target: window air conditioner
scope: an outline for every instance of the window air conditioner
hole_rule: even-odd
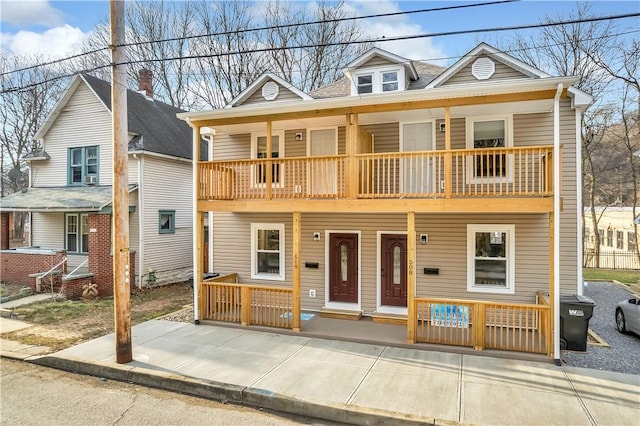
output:
[[[88,175],[84,177],[84,183],[87,185],[95,185],[96,183],[96,176],[94,175]]]

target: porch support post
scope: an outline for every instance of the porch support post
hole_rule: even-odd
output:
[[[452,163],[451,142],[451,114],[450,107],[446,105],[445,110],[445,150],[446,150],[444,167],[445,167],[444,173],[445,191],[445,198],[451,198],[452,192]]]
[[[192,208],[192,222],[194,225],[192,246],[193,256],[193,286],[194,308],[194,323],[198,323],[200,319],[201,306],[200,295],[200,282],[202,278],[202,227],[200,226],[202,213],[198,211],[199,190],[200,186],[198,168],[198,162],[200,158],[200,136],[201,126],[193,126],[192,149],[192,197],[193,201]]]
[[[299,333],[301,327],[300,309],[301,311],[300,300],[301,274],[300,266],[301,246],[301,212],[295,211],[293,214],[293,269],[292,312],[292,330]]]
[[[346,144],[347,166],[347,189],[346,187],[347,198],[356,199],[358,192],[358,165],[355,156],[358,152],[358,114],[346,114]]]
[[[266,180],[265,184],[266,190],[266,199],[271,201],[272,197],[272,184],[273,180],[272,157],[272,122],[267,120],[266,151],[266,156],[267,160],[266,165]]]
[[[416,323],[415,300],[416,291],[415,270],[415,257],[416,245],[415,222],[415,212],[409,211],[407,214],[407,337],[406,342],[412,344],[416,342]]]
[[[560,305],[559,301],[560,291],[560,276],[559,272],[560,266],[559,245],[560,235],[559,231],[561,204],[561,167],[560,134],[560,97],[563,91],[563,85],[559,83],[554,100],[554,153],[553,157],[554,161],[553,167],[554,195],[554,201],[553,210],[550,214],[553,218],[551,229],[553,233],[553,237],[550,242],[550,247],[553,242],[551,250],[553,257],[552,262],[553,266],[550,271],[553,290],[550,294],[550,302],[553,321],[553,354],[554,362],[557,366],[561,366],[560,339],[560,320],[559,311]]]

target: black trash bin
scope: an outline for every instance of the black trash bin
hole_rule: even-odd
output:
[[[590,297],[575,295],[563,296],[560,299],[560,333],[561,337],[560,342],[561,349],[565,350],[583,351],[587,351],[587,340],[589,321],[593,314],[593,310],[596,305]]]

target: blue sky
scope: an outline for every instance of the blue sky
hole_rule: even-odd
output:
[[[100,23],[107,21],[109,14],[109,1],[94,1],[0,0],[1,30],[0,46],[3,54],[31,55],[44,52],[48,58],[64,56],[91,31]],[[414,14],[362,22],[366,31],[375,36],[388,36],[407,35],[538,23],[547,17],[569,16],[576,8],[576,1],[546,1],[524,0],[519,2],[457,10]],[[475,34],[383,43],[380,47],[413,59],[432,60],[436,58],[451,57],[463,54],[482,41],[492,42],[514,34],[504,33]],[[482,2],[487,0],[449,1],[428,1],[347,0],[347,6],[358,15],[403,11]],[[635,1],[598,1],[590,2],[592,14],[604,16],[640,12],[640,2]],[[633,18],[617,21],[621,28],[640,29],[640,19]]]

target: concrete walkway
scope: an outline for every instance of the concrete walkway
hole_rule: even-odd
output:
[[[134,361],[124,365],[115,363],[113,334],[49,355],[25,358],[29,361],[56,368],[211,398],[354,424],[427,424],[612,425],[637,425],[640,417],[640,377],[615,373],[569,367],[556,367],[550,362],[521,361],[338,341],[208,325],[198,325],[160,320],[154,320],[132,327]]]

